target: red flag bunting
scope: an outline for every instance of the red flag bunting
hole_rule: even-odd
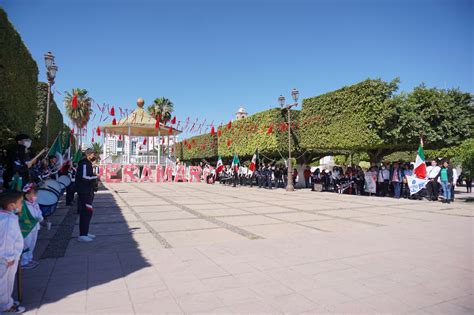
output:
[[[215,134],[215,129],[213,125],[211,128],[211,135],[214,136]]]
[[[169,134],[172,135],[173,133],[173,128],[170,126],[168,130]]]
[[[155,129],[158,129],[159,127],[159,120],[156,120],[155,125]]]
[[[146,145],[147,143],[147,138],[145,137],[143,141],[143,145]]]
[[[117,123],[115,117],[112,122],[112,125],[116,125]]]
[[[174,124],[172,125],[176,124],[176,116],[174,116],[171,121],[171,124]]]
[[[111,116],[115,116],[115,110],[113,105],[112,108],[110,110],[110,114]]]
[[[119,141],[123,140],[122,139],[122,135],[119,135]]]
[[[218,137],[221,137],[222,136],[222,132],[219,128],[218,133]]]
[[[268,134],[272,134],[273,132],[273,125],[272,125],[268,128],[267,133]]]
[[[93,136],[91,140],[92,142],[93,144],[94,142],[94,138]]]
[[[74,94],[72,100],[72,109],[74,109],[74,111],[77,107],[77,94]]]
[[[229,121],[228,125],[227,126],[228,129],[231,129],[232,127],[232,121]]]
[[[231,144],[231,140],[229,138],[227,141],[227,145],[229,148]]]

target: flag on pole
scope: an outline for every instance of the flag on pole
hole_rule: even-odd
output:
[[[57,166],[61,166],[63,163],[62,152],[61,139],[60,135],[58,135],[55,140],[53,144],[48,152],[48,156],[55,156],[57,159]]]
[[[249,166],[249,169],[253,172],[255,171],[257,159],[257,151],[256,151],[253,156],[251,162]]]
[[[239,158],[238,158],[237,154],[234,154],[234,155],[231,167],[234,168],[234,166],[238,165],[239,164],[240,164]]]
[[[65,140],[63,145],[62,152],[63,157],[67,160],[70,160],[71,154],[71,139],[72,135],[68,133],[66,135],[66,140]]]
[[[222,160],[220,156],[218,158],[216,169],[216,173],[220,173],[223,169],[224,166]]]
[[[82,158],[82,151],[79,149],[78,149],[75,154],[72,161],[74,163],[79,163],[79,162]]]
[[[414,174],[415,174],[417,178],[425,179],[427,175],[426,170],[425,157],[423,149],[423,142],[421,138],[420,139],[420,143],[417,154],[415,162],[414,170]]]
[[[21,213],[19,217],[19,224],[20,228],[23,238],[25,238],[31,232],[38,222],[38,221],[31,213],[26,205],[25,201],[23,201],[22,205],[22,209]]]

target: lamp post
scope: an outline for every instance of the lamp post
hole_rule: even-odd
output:
[[[279,96],[278,101],[280,106],[282,110],[285,109],[287,110],[288,128],[288,161],[287,165],[288,169],[287,176],[287,184],[286,191],[294,191],[294,187],[292,177],[291,151],[291,114],[290,112],[291,108],[298,105],[297,100],[298,102],[299,92],[295,87],[291,92],[292,97],[295,103],[289,104],[285,104],[285,97],[282,95]]]
[[[46,71],[48,82],[47,102],[46,115],[45,123],[46,125],[46,146],[48,146],[49,142],[49,113],[50,109],[51,89],[52,85],[54,85],[55,81],[56,73],[58,69],[54,62],[55,58],[53,54],[51,52],[47,52],[44,56],[47,73]]]

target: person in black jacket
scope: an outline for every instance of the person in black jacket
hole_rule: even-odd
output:
[[[32,141],[28,135],[24,134],[18,134],[15,138],[15,144],[10,144],[7,148],[6,163],[6,168],[3,174],[3,182],[5,190],[10,189],[9,185],[14,175],[17,174],[22,178],[22,182],[25,184],[29,182],[29,167],[28,162],[30,159],[28,153],[28,149],[30,148]]]
[[[93,212],[93,207],[92,205],[94,197],[94,190],[97,177],[93,171],[92,162],[96,160],[94,149],[86,149],[85,156],[78,164],[76,175],[75,183],[78,196],[78,210],[80,217],[80,221],[79,226],[80,234],[77,241],[84,242],[91,242],[95,237],[94,235],[89,233],[89,227]]]

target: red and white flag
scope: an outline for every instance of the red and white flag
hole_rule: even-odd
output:
[[[417,178],[425,179],[427,175],[426,170],[425,157],[423,149],[423,143],[422,139],[420,139],[420,143],[417,154],[415,162],[414,171],[414,173]]]
[[[220,156],[219,157],[217,163],[216,169],[216,173],[220,173],[223,169],[224,166],[222,160]]]
[[[255,153],[252,158],[250,165],[249,164],[249,169],[253,172],[255,171],[257,159],[257,153]]]

